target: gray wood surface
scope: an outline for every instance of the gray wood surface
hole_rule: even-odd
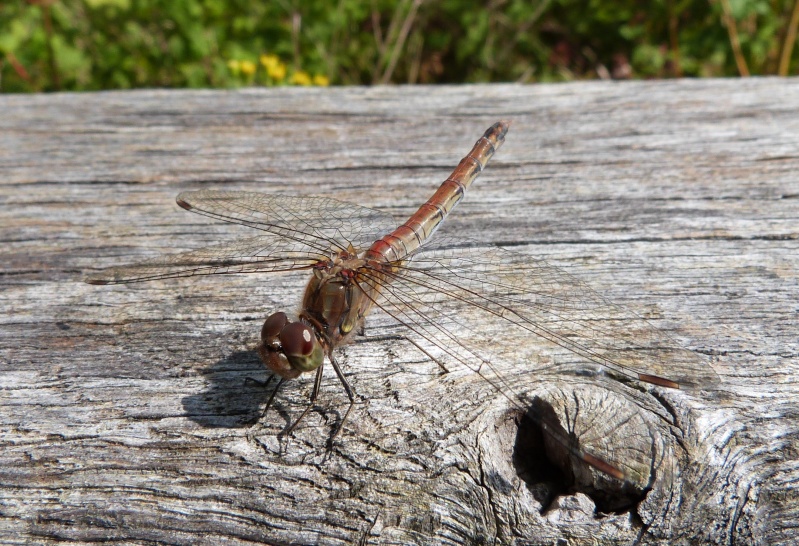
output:
[[[799,80],[756,79],[542,85],[166,91],[0,96],[0,435],[0,541],[11,544],[108,541],[120,543],[521,544],[791,544],[799,540],[797,397],[799,283]],[[532,338],[519,341],[526,360],[513,378],[550,405],[567,426],[597,431],[597,450],[650,468],[651,487],[637,503],[604,514],[600,508],[630,492],[600,474],[589,477],[594,489],[563,490],[519,409],[478,377],[456,370],[446,373],[404,341],[386,318],[377,313],[360,339],[336,353],[359,399],[343,431],[331,444],[329,437],[347,407],[347,398],[331,369],[326,371],[318,404],[292,435],[280,435],[304,409],[314,378],[303,376],[282,388],[270,413],[253,425],[271,392],[246,379],[265,380],[268,374],[253,351],[263,319],[274,310],[297,308],[304,285],[304,274],[217,276],[121,286],[91,286],[80,282],[85,272],[248,235],[248,230],[179,210],[173,199],[180,191],[209,188],[330,196],[387,211],[401,221],[432,193],[487,127],[502,117],[514,120],[505,144],[439,232],[508,247],[562,267],[617,303],[646,318],[711,363],[720,382],[689,391],[637,387],[587,373],[545,373],[564,356]]]

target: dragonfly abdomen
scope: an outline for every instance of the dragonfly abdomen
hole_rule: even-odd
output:
[[[391,262],[401,260],[424,244],[463,197],[466,190],[482,171],[490,159],[502,144],[510,125],[510,121],[500,121],[490,127],[428,201],[421,206],[404,224],[372,245],[365,255],[367,260],[387,260]]]

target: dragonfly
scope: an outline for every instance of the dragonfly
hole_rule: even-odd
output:
[[[704,357],[682,347],[667,334],[634,313],[611,302],[565,270],[537,257],[454,236],[432,237],[504,141],[511,122],[501,120],[489,128],[427,202],[400,226],[389,213],[327,197],[270,194],[242,191],[191,190],[177,195],[177,205],[189,211],[257,230],[260,234],[209,247],[165,256],[137,264],[107,269],[91,274],[85,281],[91,284],[130,283],[200,275],[308,271],[310,275],[298,313],[275,312],[264,320],[257,352],[268,369],[281,379],[271,397],[285,381],[313,371],[316,375],[308,406],[291,428],[295,426],[317,401],[325,360],[331,364],[348,397],[350,404],[335,433],[341,429],[355,403],[355,395],[336,358],[334,350],[351,341],[372,309],[380,309],[403,328],[403,337],[445,370],[457,367],[478,375],[519,408],[524,407],[525,391],[536,375],[536,365],[519,356],[519,347],[529,345],[531,338],[565,350],[579,360],[621,381],[668,389],[702,388],[717,379]],[[581,448],[571,437],[542,421],[538,425],[579,459],[608,476],[625,480],[621,465]]]

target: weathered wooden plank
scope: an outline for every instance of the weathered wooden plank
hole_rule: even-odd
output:
[[[759,79],[549,85],[178,91],[0,96],[0,220],[1,254],[0,402],[4,448],[0,457],[0,537],[7,543],[107,540],[166,543],[299,543],[630,542],[791,543],[797,541],[797,331],[799,83],[793,80]],[[385,210],[401,220],[430,195],[487,126],[502,117],[514,120],[505,145],[440,231],[507,246],[562,266],[617,303],[628,306],[700,353],[710,354],[722,383],[699,392],[638,390],[609,379],[554,373],[546,364],[566,357],[530,339],[519,348],[529,361],[513,377],[547,400],[581,403],[575,426],[597,426],[626,414],[628,430],[653,434],[655,482],[643,502],[598,518],[591,497],[553,490],[558,479],[524,439],[514,407],[481,379],[457,369],[442,377],[436,365],[402,341],[385,338],[398,332],[377,314],[367,326],[366,337],[339,351],[348,378],[361,399],[330,450],[327,440],[348,403],[333,373],[326,374],[319,405],[290,437],[277,437],[304,408],[312,381],[303,377],[280,391],[274,411],[252,426],[270,393],[245,379],[267,377],[252,349],[266,314],[298,305],[305,281],[303,275],[214,277],[117,287],[94,287],[79,282],[84,272],[249,234],[243,228],[218,224],[180,210],[173,201],[179,191],[207,188],[327,195]],[[607,451],[637,446],[612,431],[601,437]],[[617,498],[620,492],[599,477],[600,501]]]

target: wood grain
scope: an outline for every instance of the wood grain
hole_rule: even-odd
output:
[[[791,544],[797,538],[799,311],[799,81],[779,79],[515,85],[127,92],[0,96],[0,413],[3,448],[0,458],[0,539],[5,543],[59,543],[103,540],[121,543],[542,544],[646,543]],[[591,474],[581,492],[562,491],[557,473],[541,454],[544,448],[516,407],[476,376],[457,370],[445,375],[378,314],[367,325],[365,337],[338,352],[359,401],[339,437],[328,446],[329,435],[347,407],[347,397],[330,369],[317,406],[290,437],[279,435],[305,407],[313,378],[300,378],[283,387],[267,417],[254,424],[270,393],[246,378],[265,380],[267,373],[253,351],[262,321],[270,312],[297,307],[305,284],[303,275],[221,276],[123,286],[90,286],[81,282],[84,273],[250,234],[242,227],[220,224],[180,210],[173,200],[180,191],[209,188],[330,196],[387,211],[401,221],[427,199],[487,127],[502,118],[514,119],[505,144],[440,231],[512,248],[563,267],[612,300],[637,312],[699,354],[709,355],[721,383],[690,392],[624,385],[609,378],[553,372],[569,357],[529,339],[520,344],[528,365],[517,376],[566,425],[595,432],[596,450],[618,454],[625,449],[653,482],[641,501],[601,514],[625,493],[611,480]]]

